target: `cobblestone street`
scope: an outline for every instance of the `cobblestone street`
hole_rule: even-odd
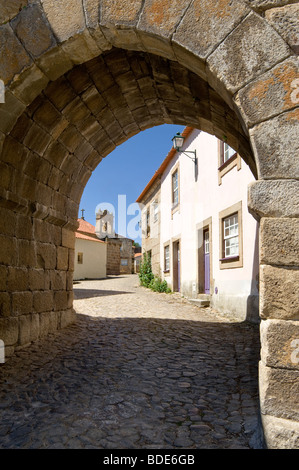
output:
[[[75,296],[74,307],[78,314],[77,323],[33,344],[22,350],[0,367],[0,448],[64,448],[135,449],[172,448],[192,449],[261,448],[261,442],[258,431],[259,413],[257,370],[259,355],[259,326],[225,319],[208,308],[201,310],[176,294],[158,294],[139,286],[138,276],[132,275],[96,281],[83,281],[74,285]]]

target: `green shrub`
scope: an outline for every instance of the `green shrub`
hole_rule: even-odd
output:
[[[171,290],[168,286],[166,280],[162,281],[159,277],[156,277],[150,282],[149,287],[150,289],[156,292],[160,292],[169,293],[171,292]]]
[[[169,293],[172,291],[168,286],[166,280],[162,281],[160,277],[155,277],[152,272],[151,263],[151,258],[145,254],[144,255],[142,263],[141,261],[139,276],[141,286],[147,287],[156,292],[160,292]]]
[[[154,274],[152,273],[151,264],[151,258],[145,254],[144,253],[143,261],[141,262],[139,275],[140,283],[141,285],[148,288],[151,282],[154,278]]]

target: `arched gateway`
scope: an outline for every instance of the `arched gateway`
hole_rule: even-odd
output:
[[[299,191],[299,121],[298,28],[299,2],[283,0],[136,0],[128,2],[120,0],[0,0],[0,78],[6,94],[0,87],[0,199],[0,335],[8,352],[73,321],[72,300],[72,276],[74,237],[80,197],[91,172],[114,147],[143,129],[163,123],[189,125],[216,135],[238,151],[251,168],[257,180],[249,189],[249,209],[260,221],[260,306],[261,328],[260,397],[265,436],[268,447],[299,447],[298,375],[299,363],[298,293]]]

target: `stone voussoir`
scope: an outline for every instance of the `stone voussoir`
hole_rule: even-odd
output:
[[[298,56],[299,50],[299,35],[298,31],[299,13],[299,6],[298,2],[293,4],[289,4],[278,8],[276,8],[266,11],[265,16],[269,22],[281,35],[285,40],[291,47]]]
[[[31,65],[32,60],[25,50],[21,43],[15,35],[9,23],[4,25],[0,26],[0,76],[4,83],[7,84],[11,82],[16,74],[20,74],[23,70]]]
[[[231,1],[227,0],[217,0],[212,3],[208,0],[196,0],[190,4],[174,34],[172,40],[179,45],[186,47],[202,59],[206,59],[226,37],[230,33],[240,24],[243,19],[250,11],[247,5],[243,2],[236,0]],[[179,6],[179,11],[183,7]]]
[[[250,129],[250,133],[253,151],[256,156],[256,160],[258,169],[258,176],[262,179],[288,179],[299,178],[299,159],[293,157],[299,155],[299,143],[297,138],[299,131],[299,107],[292,110],[281,114],[257,125]]]
[[[297,3],[298,0],[245,0],[248,5],[254,9],[258,11],[262,11],[277,7],[282,6],[289,4]]]
[[[7,0],[0,0],[0,24],[6,23],[13,18],[19,14],[20,10],[28,5],[28,0],[10,0],[8,3]]]
[[[82,2],[75,0],[68,0],[66,3],[65,0],[42,0],[42,4],[44,12],[53,31],[58,41],[62,42],[84,30],[86,26],[85,23],[85,19]],[[67,13],[65,12],[67,7]]]
[[[299,75],[299,58],[292,56],[276,66],[266,73],[250,83],[239,91],[236,100],[243,112],[244,119],[248,126],[251,127],[260,122],[268,119],[281,113],[296,107],[299,103],[298,79]]]
[[[39,5],[33,4],[21,10],[19,14],[11,21],[11,25],[21,43],[22,43],[27,51],[33,58],[37,58],[56,45],[56,41],[52,31],[47,22],[42,9]]]
[[[207,59],[207,62],[211,73],[217,76],[220,81],[224,84],[227,90],[234,94],[255,78],[265,72],[278,63],[290,56],[291,52],[288,46],[285,42],[273,28],[262,20],[259,15],[251,12],[217,48]],[[249,45],[255,44],[254,49]]]

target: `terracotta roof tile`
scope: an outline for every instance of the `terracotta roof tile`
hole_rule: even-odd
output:
[[[95,227],[91,224],[85,220],[81,218],[79,220],[78,218],[79,226],[77,230],[78,231],[82,232],[95,234]]]
[[[79,226],[75,235],[77,239],[83,239],[87,240],[102,243],[106,243],[98,238],[95,232],[95,228],[93,225],[81,218],[79,220],[78,218]]]

